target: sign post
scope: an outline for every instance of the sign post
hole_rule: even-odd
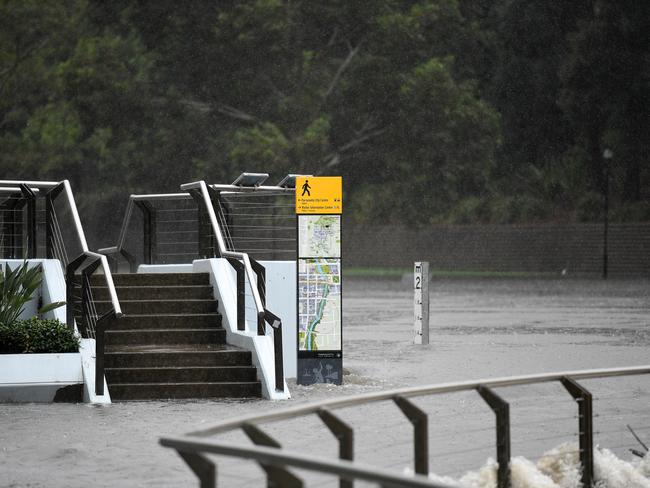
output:
[[[429,262],[414,262],[414,344],[429,344],[429,288],[428,284],[429,278]]]
[[[318,383],[342,384],[342,335],[341,246],[342,177],[296,177],[297,251],[297,383],[303,385]]]

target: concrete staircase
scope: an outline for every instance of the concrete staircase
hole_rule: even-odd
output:
[[[208,274],[114,274],[113,278],[124,316],[106,333],[105,372],[112,400],[131,400],[230,397],[261,397],[261,385],[257,378],[256,368],[251,364],[251,352],[225,344],[226,337],[212,292]],[[102,280],[93,283],[93,293],[97,309],[100,314],[109,308],[108,290],[101,286]]]

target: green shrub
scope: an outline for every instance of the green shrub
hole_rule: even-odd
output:
[[[10,324],[16,321],[24,309],[25,304],[30,301],[42,282],[42,269],[40,264],[35,266],[30,267],[28,261],[23,261],[23,263],[15,269],[11,269],[8,263],[0,269],[0,324]],[[65,305],[65,302],[55,302],[44,306],[39,309],[37,313],[42,314],[59,307]]]
[[[78,352],[79,346],[79,340],[70,329],[57,320],[45,320],[37,318],[33,318],[26,320],[18,320],[8,324],[0,324],[0,354],[37,353],[57,353]]]

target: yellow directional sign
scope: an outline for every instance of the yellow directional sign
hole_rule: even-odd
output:
[[[295,207],[297,214],[342,214],[342,179],[340,176],[328,177],[313,177],[296,177],[295,194],[296,198]]]

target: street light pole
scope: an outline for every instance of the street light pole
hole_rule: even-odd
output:
[[[605,165],[604,192],[604,223],[603,242],[603,266],[602,275],[603,279],[607,279],[608,275],[608,223],[609,201],[609,190],[610,168],[610,161],[613,156],[613,152],[609,149],[605,149],[603,153],[603,157]]]

